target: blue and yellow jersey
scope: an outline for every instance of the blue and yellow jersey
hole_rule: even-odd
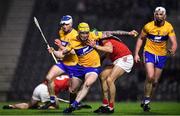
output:
[[[61,30],[59,32],[61,43],[65,48],[68,44],[69,46],[69,43],[71,39],[76,37],[78,34],[76,30],[75,29],[71,29],[73,30],[69,33],[67,34],[63,33],[65,32]],[[63,63],[66,65],[71,66],[76,65],[78,62],[78,58],[76,54],[69,54],[68,56],[67,54],[63,60]]]
[[[100,62],[100,57],[98,53],[93,47],[86,45],[84,45],[79,39],[78,41],[78,37],[75,38],[71,40],[69,48],[66,49],[74,49],[78,57],[79,62],[78,63],[78,64],[83,66],[86,67],[99,67],[101,65]],[[102,38],[102,32],[97,32],[93,31],[95,32],[90,32],[89,35],[89,39],[94,40],[100,40],[98,39]]]
[[[167,41],[170,36],[175,36],[175,34],[174,30],[172,26],[169,22],[165,21],[165,24],[163,26],[159,27],[155,25],[154,21],[150,21],[152,22],[147,23],[144,27],[142,31],[143,34],[146,35],[146,43],[144,49],[144,50],[156,55],[161,56],[165,56],[167,53]]]

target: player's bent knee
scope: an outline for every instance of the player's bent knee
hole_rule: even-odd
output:
[[[89,89],[91,86],[92,85],[86,84],[85,83],[85,88]]]
[[[69,87],[69,92],[72,93],[73,93],[72,88]]]
[[[150,76],[148,73],[148,80],[154,80],[155,79],[154,75],[150,74]]]
[[[104,77],[100,77],[102,76],[99,77],[102,82],[106,81],[106,78]]]
[[[107,83],[109,84],[113,83],[113,80],[111,78],[107,78]]]
[[[154,78],[148,78],[148,82],[152,83],[156,80]]]
[[[70,86],[69,91],[71,93],[77,93],[78,89],[76,88],[71,88]]]
[[[84,86],[87,88],[91,87],[93,83],[87,82],[86,82]]]

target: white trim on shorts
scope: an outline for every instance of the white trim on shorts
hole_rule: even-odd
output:
[[[98,78],[98,74],[95,72],[89,72],[85,74],[85,77],[91,74],[95,74]]]
[[[131,71],[132,68],[134,63],[134,60],[132,55],[127,55],[117,59],[113,63],[114,65],[121,67],[126,72],[129,73]],[[126,58],[127,58],[127,59]],[[126,60],[125,60],[126,59]]]
[[[47,85],[46,85],[43,83],[40,84],[34,89],[32,97],[32,100],[39,101],[44,102],[42,103],[49,101],[49,97],[50,98]]]

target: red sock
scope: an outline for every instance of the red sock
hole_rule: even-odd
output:
[[[104,98],[103,101],[103,106],[107,106],[109,104],[108,99]]]
[[[114,103],[109,103],[109,105],[110,109],[114,109]]]

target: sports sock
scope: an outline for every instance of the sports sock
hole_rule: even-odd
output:
[[[79,103],[75,100],[71,105],[74,109],[75,108],[77,107]]]
[[[109,102],[108,99],[104,98],[103,100],[103,104],[101,105],[105,106],[108,106]]]
[[[150,102],[150,97],[144,97],[144,104],[149,104]]]
[[[56,101],[55,100],[55,96],[50,96],[50,101],[51,103],[55,103]]]
[[[109,105],[109,109],[112,110],[114,109],[114,103],[111,103],[110,101]]]

